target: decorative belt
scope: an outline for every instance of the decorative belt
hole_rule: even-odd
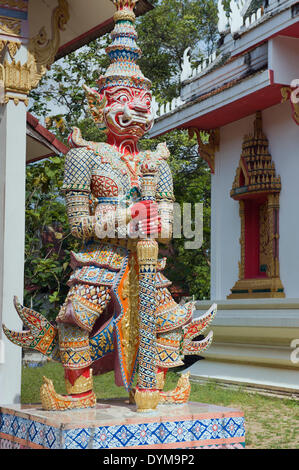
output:
[[[102,243],[114,246],[119,246],[124,248],[128,250],[129,251],[136,252],[137,242],[139,240],[135,239],[126,238],[124,239],[117,239],[105,238],[100,240],[98,239],[92,239],[85,243],[86,248],[90,245],[98,244]]]
[[[120,199],[117,197],[100,197],[98,198],[97,199],[99,204],[107,204],[111,205],[111,204],[115,205],[119,205],[120,203]]]

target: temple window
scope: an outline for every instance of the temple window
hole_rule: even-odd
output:
[[[269,142],[262,129],[262,114],[258,111],[254,125],[254,135],[245,135],[243,143],[242,153],[230,197],[239,202],[239,207],[241,223],[241,235],[240,239],[241,249],[241,260],[239,264],[239,279],[231,290],[230,299],[239,298],[270,298],[285,297],[283,286],[280,279],[279,266],[279,200],[281,188],[281,182],[280,177],[276,175],[275,165],[269,152]]]

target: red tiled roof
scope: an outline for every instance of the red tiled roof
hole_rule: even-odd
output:
[[[65,155],[69,150],[69,148],[62,143],[62,142],[57,139],[57,137],[43,126],[40,123],[33,115],[28,112],[27,113],[27,124],[31,127],[42,137],[59,152]]]

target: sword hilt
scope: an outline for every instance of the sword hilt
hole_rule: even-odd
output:
[[[156,196],[157,176],[158,168],[156,162],[151,159],[150,156],[147,156],[141,166],[140,169],[142,175],[141,190],[141,200],[150,200],[154,202],[156,200]]]

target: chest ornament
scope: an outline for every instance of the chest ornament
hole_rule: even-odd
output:
[[[103,197],[111,197],[118,196],[119,192],[119,189],[117,183],[112,179],[103,175],[94,175],[92,176],[91,185],[91,191],[93,195],[94,196],[98,198]]]

